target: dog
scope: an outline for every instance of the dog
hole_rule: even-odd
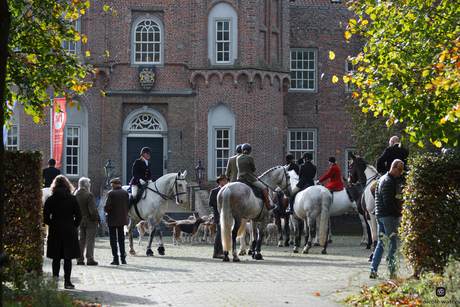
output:
[[[186,233],[192,235],[192,237],[197,233],[198,229],[198,228],[203,221],[202,218],[198,218],[193,224],[183,223],[178,224],[177,222],[175,223],[169,223],[165,221],[163,221],[167,227],[174,227],[174,242],[178,242],[181,233]],[[192,239],[190,244],[194,245],[194,241]]]
[[[147,233],[150,234],[152,230],[150,224],[146,221],[140,221],[136,226],[137,229],[139,234],[139,246],[142,246],[142,240],[143,236]],[[158,245],[154,237],[154,239],[153,239],[155,244]]]
[[[268,245],[272,245],[277,242],[278,236],[278,229],[275,223],[269,223],[266,227],[264,233],[266,237],[266,244]]]
[[[187,220],[179,220],[177,221],[166,215],[169,219],[168,221],[163,220],[162,222],[168,227],[173,227],[177,225],[184,224],[191,224],[195,223],[196,219],[194,215],[190,216]],[[184,242],[183,238],[182,236],[187,233],[180,233],[176,239],[176,228],[174,228],[173,231],[173,244],[175,245],[179,245]],[[180,241],[179,239],[180,236]]]

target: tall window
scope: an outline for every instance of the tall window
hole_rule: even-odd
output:
[[[216,63],[230,63],[230,21],[216,21]]]
[[[355,67],[352,63],[352,61],[348,61],[347,59],[346,64],[346,73],[348,76],[348,73],[355,71]],[[345,84],[345,88],[346,92],[353,92],[355,89],[355,85],[351,83],[351,81],[350,81],[346,83]]]
[[[8,130],[6,146],[6,150],[17,150],[19,149],[18,142],[18,125],[11,125],[10,129]]]
[[[78,41],[76,42],[64,41],[62,42],[62,46],[68,53],[72,54],[76,54],[78,53],[77,46],[78,48],[77,44],[80,42]],[[79,31],[79,22],[76,20],[75,19],[72,23],[72,24],[75,28],[76,31]]]
[[[215,129],[215,140],[216,144],[215,144],[216,174],[222,174],[226,172],[226,168],[228,161],[230,150],[230,129]]]
[[[135,24],[134,28],[133,39],[134,47],[133,45],[134,55],[133,62],[136,64],[159,64],[163,62],[162,56],[163,48],[162,27],[159,20],[158,21],[154,18],[148,18],[141,20]]]
[[[317,53],[316,49],[305,49],[301,50],[291,50],[291,89],[294,90],[317,91]]]
[[[305,129],[303,130],[290,130],[288,136],[289,134],[288,145],[288,151],[294,155],[296,161],[302,157],[304,153],[309,152],[313,155],[313,159],[315,160],[316,150],[316,130],[309,130]]]
[[[66,132],[66,175],[79,175],[80,157],[80,145],[81,141],[80,132],[80,127],[67,127]]]

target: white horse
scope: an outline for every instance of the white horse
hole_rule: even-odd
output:
[[[50,195],[50,188],[48,187],[44,188],[42,188],[42,205],[44,208],[44,204],[46,200],[47,200]],[[44,233],[44,239],[46,243],[47,241],[47,240],[49,232],[49,225],[45,224]]]
[[[328,221],[330,213],[330,209],[332,204],[332,195],[328,189],[319,185],[311,186],[297,193],[294,202],[294,213],[293,218],[296,237],[293,252],[297,253],[300,246],[300,240],[301,232],[299,228],[299,219],[305,220],[307,226],[310,230],[310,235],[303,251],[304,254],[307,254],[312,245],[312,237],[311,224],[315,218],[318,225],[320,225],[319,240],[320,243],[323,247],[322,254],[326,254],[327,244],[328,244],[326,239],[327,235]]]
[[[246,226],[246,222],[249,218],[254,222],[253,233],[252,252],[252,257],[257,260],[262,260],[261,250],[261,246],[264,236],[263,231],[266,227],[269,221],[269,214],[263,200],[255,196],[252,190],[247,184],[240,182],[232,182],[223,187],[219,192],[217,197],[218,209],[221,213],[220,221],[221,225],[222,242],[224,253],[223,261],[230,261],[229,256],[230,249],[232,251],[234,263],[240,261],[236,251],[236,238],[241,237],[240,241],[244,241],[243,237]],[[288,197],[292,192],[288,171],[287,173],[288,166],[277,166],[264,173],[257,178],[273,191],[278,185]],[[256,227],[258,221],[260,223],[259,227]]]
[[[153,256],[153,252],[151,249],[152,242],[156,232],[158,233],[159,239],[159,243],[158,251],[161,256],[165,254],[164,244],[162,240],[162,232],[160,226],[159,227],[167,208],[167,201],[173,194],[175,197],[176,203],[183,204],[186,202],[186,194],[187,184],[185,180],[187,171],[181,172],[176,173],[171,173],[164,175],[153,182],[149,181],[145,190],[141,198],[136,205],[133,205],[129,210],[128,214],[130,218],[130,222],[128,226],[130,254],[135,254],[133,247],[133,232],[134,228],[140,220],[146,220],[152,227],[149,237],[149,241],[146,252],[147,256]],[[122,186],[125,190],[130,186]]]
[[[377,179],[378,181],[379,175],[376,169],[372,166],[367,164],[362,157],[350,155],[353,161],[350,166],[350,170],[349,183],[359,183],[363,190],[362,200],[362,204],[365,204],[366,211],[366,218],[368,221],[370,226],[373,244],[375,249],[378,239],[378,232],[376,216],[370,213],[375,209],[375,201],[374,196],[371,192],[371,188]],[[372,259],[373,255],[372,253],[369,258]]]

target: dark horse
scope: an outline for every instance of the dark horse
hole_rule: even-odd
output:
[[[289,222],[290,218],[290,214],[286,213],[286,210],[289,204],[289,198],[286,197],[283,192],[278,189],[275,192],[277,193],[279,201],[279,209],[273,212],[274,217],[274,221],[278,229],[279,237],[278,247],[284,247],[282,246],[288,247],[290,238],[290,227]],[[286,240],[283,246],[283,239],[284,241],[281,221],[282,217],[284,220],[284,229],[286,236]]]

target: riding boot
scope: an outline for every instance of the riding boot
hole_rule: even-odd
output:
[[[287,209],[286,208],[286,213],[288,214],[292,214],[294,213],[293,206],[294,201],[295,197],[295,195],[292,195],[289,200],[289,205]]]
[[[268,188],[265,188],[263,191],[263,195],[266,206],[268,211],[273,210],[277,208],[277,206],[271,204],[269,199],[268,192]]]

